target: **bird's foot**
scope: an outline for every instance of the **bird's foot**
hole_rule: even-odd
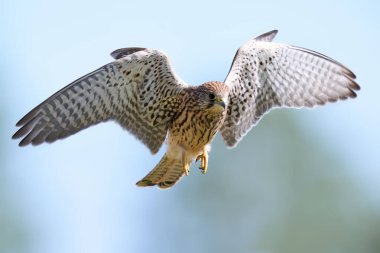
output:
[[[183,165],[183,169],[186,176],[188,176],[189,175],[190,165],[187,163]]]
[[[206,174],[207,173],[208,161],[208,156],[207,152],[205,152],[202,154],[197,156],[196,161],[200,160],[200,165],[199,169],[201,170],[203,174]]]
[[[182,156],[182,164],[183,170],[186,176],[188,176],[189,175],[190,165],[186,158],[185,153],[183,153]]]

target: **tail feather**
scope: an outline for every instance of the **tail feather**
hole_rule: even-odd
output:
[[[155,167],[152,171],[147,174],[143,179],[135,184],[142,187],[148,186],[152,186],[156,185],[161,188],[169,188],[172,186],[182,177],[184,173],[181,160],[174,159],[170,158],[165,154],[159,163]]]

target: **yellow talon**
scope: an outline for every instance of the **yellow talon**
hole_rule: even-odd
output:
[[[184,152],[182,155],[182,164],[185,175],[187,176],[189,175],[190,165],[187,161],[185,154]]]
[[[185,164],[183,167],[185,175],[188,176],[189,174],[189,168],[190,168],[189,164]]]
[[[201,169],[203,174],[206,174],[207,173],[208,163],[208,154],[206,150],[204,150],[204,153],[200,155],[197,156],[196,161],[200,160],[200,165],[199,169]]]

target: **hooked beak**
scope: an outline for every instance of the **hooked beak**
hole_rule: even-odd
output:
[[[215,102],[215,104],[219,105],[223,107],[224,110],[226,106],[224,101],[223,101],[221,97],[216,97]]]

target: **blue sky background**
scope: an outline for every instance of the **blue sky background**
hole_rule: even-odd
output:
[[[183,231],[176,231],[177,238],[172,238],[171,224],[178,223],[194,234],[200,233],[205,225],[198,222],[196,216],[187,216],[187,202],[178,202],[178,192],[191,203],[194,199],[207,196],[193,187],[196,181],[212,192],[212,178],[217,176],[217,168],[211,168],[209,174],[203,177],[195,170],[171,190],[141,189],[133,185],[158,162],[164,151],[154,156],[132,136],[113,123],[102,124],[50,145],[21,148],[10,137],[16,129],[14,125],[24,114],[66,84],[110,61],[109,53],[118,48],[132,46],[152,47],[165,51],[169,56],[177,73],[183,80],[195,85],[212,80],[224,80],[237,48],[251,38],[273,29],[280,30],[275,40],[312,49],[338,60],[354,71],[362,88],[356,99],[313,110],[276,111],[271,117],[281,117],[282,113],[290,115],[302,133],[324,147],[326,152],[340,161],[348,169],[344,171],[370,203],[380,209],[380,126],[379,85],[380,5],[378,1],[239,1],[133,1],[20,1],[0,0],[0,80],[2,91],[0,95],[1,186],[0,191],[5,207],[11,214],[0,241],[19,240],[24,245],[10,244],[7,252],[29,252],[33,253],[54,252],[147,252],[153,249],[164,252],[170,247],[196,247],[196,240],[207,240],[207,236],[182,238]],[[240,251],[254,252],[254,245],[239,245]],[[216,150],[214,159],[234,160],[233,150],[229,158],[221,157]],[[17,227],[22,227],[22,233],[15,237],[9,237]],[[224,210],[222,199],[213,211]],[[278,140],[286,148],[293,140]],[[255,141],[255,128],[250,134]],[[260,216],[259,211],[255,216],[259,224]],[[230,177],[239,172],[230,170]],[[210,251],[218,248],[210,246]]]

